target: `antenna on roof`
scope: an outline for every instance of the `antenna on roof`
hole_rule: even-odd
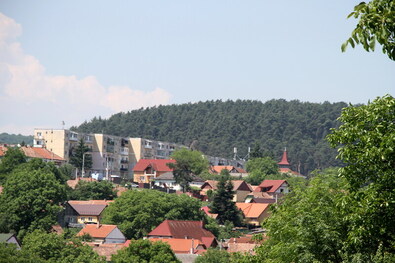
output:
[[[62,129],[64,130],[65,123],[66,122],[62,121]]]

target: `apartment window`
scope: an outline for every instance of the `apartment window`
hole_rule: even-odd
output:
[[[42,136],[42,133],[41,132],[37,132],[37,136]]]

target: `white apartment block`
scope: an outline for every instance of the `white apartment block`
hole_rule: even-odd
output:
[[[151,140],[140,138],[132,138],[101,134],[85,134],[63,129],[59,130],[55,129],[34,129],[34,147],[44,147],[63,158],[68,162],[72,154],[80,139],[83,138],[86,145],[91,149],[92,161],[92,167],[89,172],[92,173],[97,173],[102,177],[107,177],[111,175],[121,176],[123,178],[133,178],[133,168],[140,159],[168,159],[175,150],[187,147],[182,145],[173,143]]]

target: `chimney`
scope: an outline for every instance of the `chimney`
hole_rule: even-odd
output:
[[[194,240],[192,237],[191,245],[190,254],[194,254]]]
[[[201,223],[200,224],[201,228],[204,228],[205,224],[203,220],[199,222]]]

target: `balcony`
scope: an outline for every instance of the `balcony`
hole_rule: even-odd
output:
[[[78,134],[74,133],[70,133],[69,138],[70,141],[78,141]]]
[[[126,148],[121,148],[120,153],[122,155],[129,155],[129,149],[125,147]]]
[[[128,171],[128,168],[123,167],[119,169],[121,170],[119,171]]]
[[[121,159],[120,163],[123,164],[127,164],[129,161],[126,159]]]

